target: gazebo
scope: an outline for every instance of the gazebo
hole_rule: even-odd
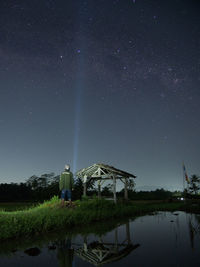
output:
[[[114,200],[115,204],[117,202],[116,195],[116,183],[117,179],[121,180],[124,184],[124,197],[127,201],[128,199],[128,180],[132,178],[136,178],[136,176],[127,172],[123,171],[112,166],[107,165],[102,163],[96,163],[98,164],[93,164],[93,165],[86,168],[84,168],[80,170],[76,173],[76,177],[80,178],[83,182],[84,189],[83,194],[85,197],[87,193],[87,185],[86,187],[87,182],[91,180],[91,179],[97,181],[98,183],[98,196],[100,199],[101,195],[101,187],[103,183],[107,180],[112,180],[113,182],[113,192]]]

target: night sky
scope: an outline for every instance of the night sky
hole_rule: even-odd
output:
[[[193,0],[76,0],[33,0],[9,0],[0,2],[0,183],[23,182],[33,174],[40,175],[47,172],[54,172],[58,175],[63,169],[65,164],[69,163],[73,172],[96,163],[105,163],[137,175],[136,189],[151,189],[163,187],[171,190],[182,189],[182,162],[184,160],[188,174],[200,174],[200,18],[200,2]]]

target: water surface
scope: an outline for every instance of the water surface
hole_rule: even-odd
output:
[[[94,266],[145,266],[200,266],[200,215],[190,214],[183,212],[160,212],[154,215],[150,215],[139,217],[134,220],[127,220],[126,222],[103,234],[65,234],[61,232],[48,237],[31,242],[25,241],[19,244],[15,243],[11,244],[5,243],[5,245],[1,244],[0,249],[0,267],[6,267],[17,266],[21,267],[46,266],[50,267],[57,266],[63,267]],[[97,225],[99,229],[105,227],[106,222]]]

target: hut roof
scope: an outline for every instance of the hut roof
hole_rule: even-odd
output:
[[[87,177],[96,178],[106,178],[110,177],[114,175],[121,177],[129,177],[136,178],[136,176],[127,172],[123,171],[112,166],[101,163],[97,163],[85,168],[84,168],[80,170],[76,173],[76,176],[79,178]]]
[[[114,248],[116,244],[114,242],[111,247],[106,246],[106,247],[102,244],[98,245],[95,247],[91,248],[89,247],[86,252],[83,248],[80,248],[75,251],[76,255],[83,259],[84,260],[89,262],[96,266],[100,266],[104,264],[110,263],[114,261],[120,260],[121,258],[125,257],[138,247],[139,247],[139,244],[135,245],[130,244],[128,245],[123,244],[121,248],[118,244],[117,251],[116,249],[112,249]]]

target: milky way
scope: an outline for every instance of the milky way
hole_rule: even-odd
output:
[[[200,110],[200,20],[199,16],[200,4],[194,0],[171,0],[167,1],[149,0],[130,0],[40,1],[13,1],[0,3],[0,130],[1,134],[0,145],[1,149],[0,156],[1,167],[0,182],[19,182],[33,175],[52,171],[58,174],[68,162],[74,171],[97,162],[107,163],[136,174],[138,178],[136,183],[138,188],[148,188],[162,187],[173,190],[182,188],[182,161],[184,161],[189,174],[200,174],[199,162]]]

